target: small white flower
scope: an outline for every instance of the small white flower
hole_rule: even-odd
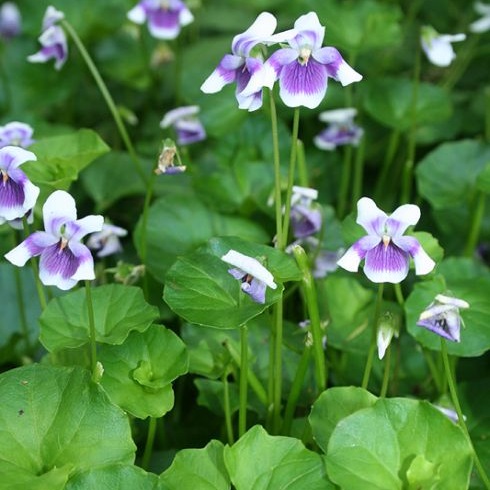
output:
[[[466,40],[466,35],[462,33],[453,35],[445,34],[439,34],[435,29],[430,26],[422,26],[421,42],[422,48],[430,62],[436,66],[445,67],[449,66],[456,56],[451,43]]]

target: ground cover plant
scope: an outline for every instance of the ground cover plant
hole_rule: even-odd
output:
[[[0,206],[2,314],[0,318],[0,489],[233,489],[453,490],[490,488],[489,348],[490,344],[490,218],[486,201],[490,192],[490,88],[488,76],[490,4],[457,0],[327,0],[323,1],[127,0],[25,0],[0,4]]]

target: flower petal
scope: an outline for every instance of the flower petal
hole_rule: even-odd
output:
[[[248,29],[242,33],[234,37],[232,43],[232,52],[236,55],[247,57],[254,46],[266,39],[274,33],[277,23],[275,16],[268,12],[262,12]]]
[[[357,272],[361,260],[365,258],[367,252],[377,246],[381,242],[381,238],[377,236],[369,235],[360,239],[353,244],[337,262],[337,265],[351,272]]]
[[[379,209],[373,200],[364,196],[358,201],[357,206],[358,215],[356,222],[362,226],[370,235],[377,235],[382,236],[384,232],[384,226],[387,219],[386,213]]]
[[[376,283],[398,283],[404,280],[408,274],[409,268],[409,254],[390,242],[387,246],[381,243],[366,253],[364,268],[364,272],[370,281]]]
[[[29,151],[24,149],[17,146],[13,146],[9,145],[4,147],[0,149],[0,168],[8,172],[12,169],[16,169],[24,163],[30,161],[37,161],[37,158],[35,154]]]
[[[340,53],[336,48],[330,47],[324,47],[312,53],[313,58],[325,66],[329,76],[340,82],[344,86],[345,86],[351,83],[360,81],[363,77],[350,66],[342,57]]]
[[[77,213],[75,201],[69,193],[61,190],[57,190],[48,197],[43,207],[43,215],[45,230],[54,236],[59,236],[59,228],[64,224],[71,221],[75,221],[77,217]]]
[[[490,30],[490,15],[486,13],[486,16],[473,22],[469,25],[469,28],[470,32],[475,33],[483,33],[489,30]]]
[[[410,254],[414,261],[415,267],[415,273],[418,275],[424,275],[429,273],[435,268],[435,263],[426,252],[425,252],[420,243],[416,238],[408,236],[404,236],[400,237],[393,237],[392,241],[403,250]]]
[[[95,279],[94,264],[92,255],[89,249],[84,245],[78,242],[71,241],[68,246],[73,254],[76,258],[78,262],[78,266],[71,278],[75,280],[91,280]]]
[[[265,302],[266,289],[267,285],[265,283],[255,278],[249,283],[245,282],[241,284],[241,289],[252,298],[252,300],[263,305]]]
[[[300,49],[306,45],[307,45],[314,51],[320,48],[323,42],[325,31],[325,27],[320,24],[317,14],[314,12],[309,12],[309,13],[301,16],[295,21],[294,28],[298,33],[293,39],[289,40],[290,46],[295,49]]]
[[[148,29],[152,36],[158,39],[175,39],[180,32],[181,25],[179,19],[179,12],[170,9],[159,8],[151,11],[147,11]]]
[[[417,323],[418,326],[425,328],[449,340],[456,342],[460,341],[461,318],[458,309],[449,305],[435,305],[437,306],[430,307],[422,312]]]
[[[23,217],[29,210],[33,208],[39,195],[40,189],[31,183],[25,174],[20,169],[14,169],[9,172],[7,179],[0,183],[0,216],[4,219],[8,221]]]
[[[71,289],[78,281],[71,278],[80,265],[78,258],[74,255],[69,246],[63,248],[57,243],[49,247],[45,248],[41,254],[39,266],[39,278],[44,285],[51,286],[56,286],[60,289],[65,290]]]
[[[165,128],[175,124],[178,121],[185,118],[191,118],[199,113],[199,106],[195,105],[189,106],[182,106],[167,112],[164,116],[160,123],[160,127]]]
[[[415,225],[420,220],[420,208],[416,205],[410,204],[406,204],[397,208],[387,219],[385,224],[387,233],[390,237],[402,236],[403,234],[409,226]]]
[[[143,24],[146,20],[146,12],[144,8],[139,4],[138,4],[130,10],[127,14],[127,18],[133,22],[137,24]]]
[[[44,232],[35,232],[28,237],[16,247],[5,255],[5,258],[15,265],[21,267],[25,265],[25,264],[31,257],[40,255],[44,249],[57,243],[57,239],[49,234]]]
[[[357,114],[357,109],[353,108],[342,108],[340,109],[330,110],[321,112],[318,117],[320,121],[330,123],[345,124],[350,123]]]
[[[274,281],[273,275],[257,260],[234,250],[230,250],[220,258],[225,262],[236,267],[242,271],[263,282],[272,289],[276,289],[277,285]]]
[[[201,91],[208,94],[219,92],[224,86],[233,82],[236,80],[237,71],[244,63],[243,58],[234,55],[226,54],[221,60],[216,68],[200,87]]]

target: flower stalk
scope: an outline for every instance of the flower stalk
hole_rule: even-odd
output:
[[[239,409],[238,432],[238,436],[241,437],[246,432],[247,418],[248,385],[248,372],[249,368],[248,349],[248,328],[246,324],[240,326],[240,363],[239,394]]]

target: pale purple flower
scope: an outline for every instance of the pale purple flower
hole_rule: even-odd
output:
[[[313,201],[317,200],[318,192],[316,189],[298,186],[293,186],[293,192],[291,200],[291,206],[290,217],[294,238],[305,238],[317,232],[321,229],[322,221],[322,215],[320,209],[314,205]]]
[[[262,107],[262,88],[266,86],[272,88],[274,80],[266,76],[264,64],[260,54],[256,57],[251,55],[253,48],[260,44],[268,45],[285,41],[293,35],[294,31],[287,31],[273,35],[277,25],[277,19],[269,12],[262,12],[245,32],[234,37],[232,43],[232,54],[227,54],[222,58],[217,67],[201,86],[202,91],[209,94],[219,92],[226,84],[236,83],[236,98],[239,104],[239,108],[254,111]],[[245,95],[241,91],[248,86],[252,77],[257,80],[256,87]]]
[[[451,43],[466,40],[466,35],[462,33],[453,35],[445,34],[439,34],[432,26],[423,26],[421,30],[421,46],[429,61],[436,66],[445,67],[449,66],[456,56]]]
[[[25,174],[19,167],[26,162],[31,161],[36,161],[37,157],[31,152],[19,147],[13,146],[6,146],[0,149],[0,173],[1,177],[0,188],[0,223],[23,217],[27,212],[33,208],[39,195],[40,189],[32,183]]]
[[[179,34],[182,27],[191,23],[194,19],[192,14],[183,1],[179,0],[142,0],[126,14],[128,19],[137,24],[147,23],[150,34],[157,39],[175,39]]]
[[[377,329],[377,343],[378,357],[380,360],[384,358],[387,349],[391,343],[393,337],[398,338],[399,333],[393,316],[390,312],[386,312],[380,319]]]
[[[87,240],[86,245],[91,249],[97,251],[96,255],[101,258],[104,257],[121,252],[122,248],[119,238],[127,235],[127,230],[117,226],[108,223],[104,223],[101,230],[90,235]]]
[[[328,123],[328,127],[314,138],[314,142],[317,147],[324,150],[333,150],[342,145],[350,145],[357,146],[364,133],[363,129],[355,124],[353,120],[357,113],[355,108],[340,109],[321,112],[319,116],[320,121]]]
[[[175,129],[177,136],[177,143],[180,145],[186,145],[198,142],[204,140],[206,137],[206,133],[204,128],[197,116],[199,112],[199,106],[184,106],[172,110],[166,113],[164,117],[160,123],[160,127],[165,128],[171,126]]]
[[[77,213],[75,201],[71,195],[65,191],[57,190],[50,195],[43,206],[43,215],[45,231],[39,231],[32,234],[18,246],[4,256],[13,264],[22,267],[31,257],[40,256],[39,271],[39,276],[42,283],[48,286],[56,286],[60,289],[67,290],[75,286],[79,280],[91,280],[95,278],[93,258],[89,249],[80,242],[85,235],[101,230],[103,225],[103,217],[92,215],[77,220]]]
[[[338,262],[339,266],[351,272],[357,272],[360,262],[364,259],[364,272],[371,281],[377,283],[398,283],[405,279],[409,270],[410,256],[415,261],[415,273],[419,275],[428,274],[435,267],[435,262],[429,257],[415,237],[402,235],[408,227],[417,223],[420,218],[420,210],[418,206],[410,204],[406,204],[399,207],[389,216],[377,207],[372,199],[364,197],[357,202],[358,216],[356,222],[364,228],[368,234],[354,243]]]
[[[454,409],[434,404],[433,406],[437,409],[447,417],[453,422],[456,424],[458,423],[459,419],[457,412]],[[466,416],[463,415],[463,420],[466,420]]]
[[[460,332],[462,321],[459,310],[460,308],[465,309],[469,308],[469,304],[466,301],[450,296],[438,294],[430,305],[421,313],[417,322],[418,326],[425,328],[449,340],[456,342],[460,342]]]
[[[241,281],[241,290],[252,298],[252,300],[258,303],[264,304],[265,300],[266,288],[276,289],[277,285],[274,281],[273,275],[257,260],[234,250],[230,250],[220,258],[225,262],[235,267],[227,271],[236,279]]]
[[[67,58],[68,54],[68,49],[66,36],[63,30],[57,23],[64,18],[64,14],[53,7],[49,6],[46,11],[43,20],[42,33],[38,39],[42,47],[40,51],[27,57],[28,61],[35,63],[43,63],[53,59],[55,60],[55,69],[60,70]]]
[[[482,33],[487,32],[490,28],[490,4],[485,4],[481,2],[475,2],[474,7],[475,11],[483,17],[471,23],[469,27],[470,32],[475,33]]]
[[[7,146],[18,146],[24,148],[28,147],[35,141],[32,139],[33,131],[32,127],[27,124],[20,122],[15,121],[7,123],[5,126],[0,126],[0,148]]]
[[[254,77],[243,91],[242,95],[247,95],[258,90],[259,86],[272,86],[275,80],[279,79],[280,91],[280,97],[287,106],[292,107],[304,106],[310,108],[316,108],[325,96],[329,76],[338,81],[344,86],[361,80],[362,76],[358,73],[344,61],[338,50],[332,47],[322,47],[325,29],[320,23],[316,13],[311,12],[298,18],[294,25],[295,36],[288,40],[289,47],[279,49],[271,55],[265,63],[266,79],[262,80],[258,77]]]
[[[0,7],[0,36],[5,39],[9,39],[15,37],[20,33],[21,29],[21,15],[19,10],[17,6],[14,2],[4,2]]]

